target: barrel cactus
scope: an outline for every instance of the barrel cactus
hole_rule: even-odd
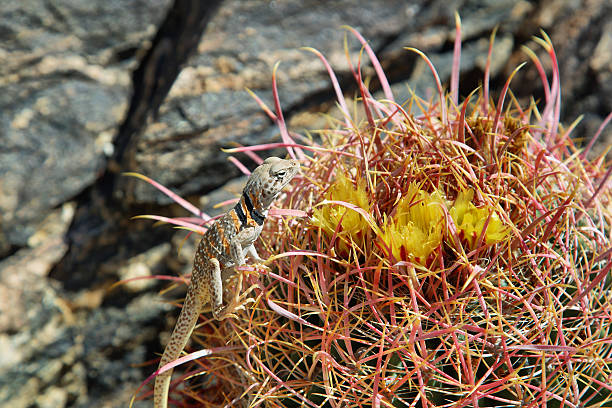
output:
[[[438,86],[438,97],[427,101],[414,94],[410,100],[397,102],[372,50],[358,32],[348,28],[362,43],[375,69],[384,97],[376,98],[363,83],[359,66],[351,67],[360,93],[355,103],[348,104],[325,57],[312,49],[327,68],[338,97],[340,117],[314,137],[290,133],[286,128],[273,80],[276,114],[259,102],[281,130],[282,144],[233,148],[259,161],[258,151],[281,147],[303,163],[303,171],[277,204],[277,217],[269,221],[260,241],[260,256],[268,258],[267,267],[243,266],[248,302],[235,318],[216,324],[206,313],[196,338],[201,350],[187,357],[191,365],[186,376],[200,374],[197,380],[175,380],[173,399],[207,406],[326,407],[595,407],[612,405],[612,308],[609,273],[612,266],[611,168],[603,156],[593,158],[570,138],[573,127],[560,124],[560,80],[553,46],[544,33],[537,41],[549,54],[554,74],[549,82],[535,53],[528,51],[542,78],[546,99],[523,107],[507,96],[513,73],[494,102],[486,84],[461,102],[458,97],[458,53],[455,58],[449,92],[444,91],[431,64]],[[360,109],[360,120],[349,105]]]

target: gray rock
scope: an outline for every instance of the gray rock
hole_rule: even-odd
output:
[[[101,170],[115,130],[123,115],[129,91],[128,63],[133,60],[134,52],[155,30],[155,25],[163,15],[170,0],[93,2],[29,0],[4,4],[0,11],[0,138],[0,212],[2,219],[0,238],[0,250],[8,250],[11,245],[23,246],[40,221],[50,209],[77,195],[91,184]]]
[[[561,117],[562,123],[569,124],[585,113],[586,117],[572,133],[574,138],[586,144],[606,117],[612,110],[612,55],[611,51],[612,41],[612,3],[605,0],[595,0],[587,2],[571,1],[555,1],[537,8],[525,23],[533,27],[542,27],[551,38],[556,52],[560,70],[562,107]],[[513,83],[513,90],[521,95],[542,95],[540,82],[534,67],[530,64],[517,75]],[[608,125],[595,147],[594,152],[602,152],[612,144],[612,126]],[[530,43],[531,47],[544,62],[550,60],[542,48]],[[526,60],[523,53],[519,57]],[[550,63],[545,67],[550,71]],[[511,64],[517,59],[510,59]]]
[[[48,210],[73,197],[93,182],[103,163],[105,140],[122,115],[121,107],[126,93],[115,87],[109,87],[83,79],[70,79],[54,78],[5,86],[0,92],[0,126],[3,130],[2,135],[3,146],[0,150],[0,189],[3,193],[0,199],[0,210],[3,215],[3,229],[12,244],[23,245],[35,229],[35,221],[39,221]]]
[[[66,325],[57,309],[51,311],[44,326],[34,324],[18,336],[12,336],[8,342],[12,350],[19,350],[19,361],[0,370],[0,403],[4,406],[22,407],[48,405],[54,401],[63,403],[54,407],[73,406],[81,407],[96,406],[117,406],[118,400],[126,404],[142,379],[142,370],[137,366],[147,359],[146,342],[157,334],[153,323],[164,308],[151,294],[136,299],[124,308],[109,307],[96,309],[90,313],[83,311],[76,314],[74,323]],[[18,339],[25,339],[31,337],[37,341],[23,341],[17,346]],[[142,330],[133,331],[135,327],[149,327]]]
[[[277,60],[281,62],[278,73],[280,99],[285,112],[302,109],[305,101],[322,93],[330,97],[330,82],[323,66],[312,53],[298,49],[306,46],[318,48],[340,71],[347,69],[343,45],[344,30],[339,27],[344,24],[350,25],[361,32],[375,49],[380,49],[390,39],[406,28],[407,19],[413,6],[399,0],[367,1],[337,0],[329,2],[309,1],[304,2],[278,1],[267,3],[234,1],[225,1],[198,47],[199,52],[182,72],[170,92],[157,120],[145,130],[136,157],[140,171],[184,195],[199,191],[209,191],[239,174],[220,150],[234,142],[247,145],[279,140],[277,130],[243,88],[248,87],[257,93],[273,109],[270,85],[273,67]],[[147,202],[154,199],[159,203],[168,203],[167,198],[136,185],[135,202]],[[356,56],[361,45],[352,37],[349,43],[350,53]],[[171,163],[173,172],[163,170]]]

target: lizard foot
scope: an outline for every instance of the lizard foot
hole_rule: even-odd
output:
[[[255,286],[253,286],[240,295],[235,296],[231,299],[230,303],[224,306],[220,306],[213,310],[213,316],[218,320],[222,320],[226,318],[231,317],[238,319],[238,316],[234,312],[241,310],[245,310],[248,304],[255,303],[255,299],[247,297]]]
[[[221,321],[227,318],[233,318],[238,319],[238,316],[233,312],[237,310],[236,309],[236,308],[230,306],[234,306],[232,304],[225,306],[222,305],[213,309],[213,317],[217,320]]]
[[[260,269],[268,272],[272,270],[271,269],[268,265],[266,265],[265,261],[262,260],[262,262],[258,262],[252,265],[257,269]]]
[[[247,298],[249,299],[242,300],[242,299],[235,305],[233,309],[236,310],[245,310],[246,306],[252,303],[255,303],[255,299],[251,298]]]

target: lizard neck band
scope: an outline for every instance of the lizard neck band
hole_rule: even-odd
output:
[[[243,193],[243,197],[246,208],[251,217],[257,224],[261,226],[264,222],[265,220],[265,216],[260,213],[256,210],[254,208],[253,204],[248,195],[248,194]]]
[[[242,227],[244,227],[246,225],[247,221],[246,215],[244,213],[242,209],[242,205],[239,201],[234,208],[235,211],[240,221]]]

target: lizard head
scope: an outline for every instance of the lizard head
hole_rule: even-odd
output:
[[[275,157],[269,157],[262,164],[255,169],[249,178],[244,191],[255,197],[259,208],[263,209],[267,209],[280,193],[283,189],[294,177],[300,169],[299,163],[295,160],[288,160]]]

